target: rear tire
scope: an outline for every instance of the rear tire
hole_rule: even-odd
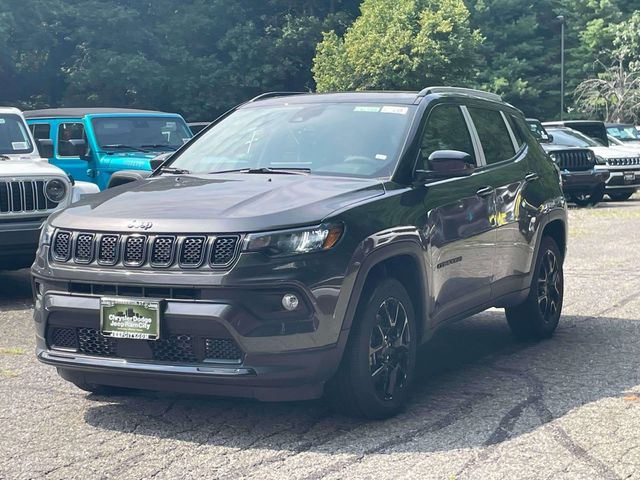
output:
[[[607,194],[612,201],[625,201],[629,199],[633,194],[635,192],[609,192],[611,193],[607,193]]]
[[[557,244],[551,237],[546,236],[542,238],[535,266],[530,291],[526,300],[519,305],[505,309],[506,317],[511,331],[518,339],[527,340],[537,340],[551,338],[558,324],[561,313],[563,301],[563,289],[564,285],[562,263],[563,259]]]
[[[334,408],[347,415],[372,419],[381,419],[390,417],[400,412],[408,400],[414,376],[417,346],[417,333],[415,311],[411,300],[404,286],[397,279],[388,278],[378,282],[368,296],[362,298],[358,308],[348,343],[338,372],[328,385],[327,392]]]

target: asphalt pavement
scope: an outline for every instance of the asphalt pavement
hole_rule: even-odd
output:
[[[60,379],[53,368],[37,363],[34,354],[30,283],[27,271],[0,274],[0,479],[118,479],[239,478],[272,479],[366,478],[473,479],[640,479],[640,196],[625,203],[603,203],[595,208],[571,210],[569,248],[565,268],[565,302],[562,320],[553,340],[524,344],[512,340],[502,310],[491,310],[455,324],[439,333],[420,353],[416,390],[406,412],[390,420],[371,422],[351,419],[332,413],[325,402],[271,403],[140,392],[127,396],[107,397],[87,394]]]

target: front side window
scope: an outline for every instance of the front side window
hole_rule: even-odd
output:
[[[213,173],[227,170],[273,168],[307,169],[313,174],[377,178],[390,176],[393,172],[415,111],[415,106],[356,103],[306,103],[261,106],[257,105],[241,108],[198,136],[196,141],[172,162],[170,166],[196,173]]]
[[[472,141],[463,115],[460,107],[453,105],[438,105],[430,114],[424,132],[421,139],[421,157],[422,166],[417,166],[425,170],[430,170],[428,163],[428,158],[434,152],[440,150],[454,150],[468,153],[473,159],[475,156]]]
[[[50,138],[50,125],[47,123],[36,123],[29,126],[35,139],[37,140],[48,139]]]
[[[27,128],[19,115],[9,114],[4,114],[0,116],[0,155],[4,155],[28,153],[33,152],[33,146],[29,136]]]
[[[545,142],[545,143],[550,141],[549,136],[546,131],[542,125],[539,121],[528,120],[527,123],[529,128],[531,132],[538,142]]]
[[[484,151],[485,159],[488,165],[508,160],[513,157],[515,153],[513,142],[500,111],[473,107],[469,107],[468,109],[474,124]]]
[[[58,156],[61,157],[77,157],[77,151],[72,141],[77,140],[84,140],[84,127],[82,123],[72,122],[68,123],[61,123],[58,128],[58,136],[57,140]]]
[[[184,121],[180,118],[146,117],[132,116],[130,117],[97,117],[92,119],[92,125],[99,148],[103,150],[124,151],[175,151],[190,139],[193,135]]]

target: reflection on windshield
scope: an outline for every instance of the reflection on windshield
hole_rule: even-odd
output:
[[[102,149],[122,151],[174,151],[190,139],[192,135],[186,124],[181,118],[144,117],[126,117],[93,118],[92,123],[98,144]]]
[[[0,115],[0,154],[6,155],[28,153],[34,150],[25,126],[21,118],[16,115],[9,114],[7,115]]]
[[[640,141],[640,135],[635,127],[636,126],[620,126],[616,127],[607,127],[607,133],[615,138],[624,142],[636,141]]]
[[[207,173],[238,169],[287,168],[308,169],[315,174],[373,177],[386,177],[392,173],[407,130],[415,111],[413,106],[344,103],[336,104],[321,103],[271,106],[254,106],[242,108],[199,136],[197,140],[170,165],[196,173]]]
[[[603,145],[577,131],[570,130],[550,129],[548,131],[553,137],[553,144],[586,148],[602,146]]]

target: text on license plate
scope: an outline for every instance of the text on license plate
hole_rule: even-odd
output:
[[[160,302],[143,299],[117,298],[101,298],[101,331],[104,336],[118,338],[148,340],[158,340],[160,335]]]

